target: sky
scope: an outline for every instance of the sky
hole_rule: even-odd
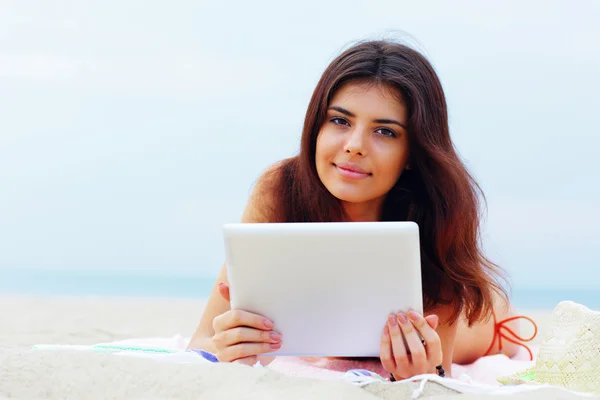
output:
[[[482,239],[487,255],[509,272],[513,285],[521,287],[600,287],[600,265],[596,251],[600,229],[599,149],[600,103],[600,3],[596,1],[386,1],[218,2],[194,1],[1,1],[0,9],[0,268],[39,268],[146,269],[214,277],[224,261],[221,225],[239,220],[252,185],[263,170],[277,160],[296,154],[303,120],[313,88],[329,62],[355,41],[372,38],[392,38],[408,42],[427,56],[440,76],[448,99],[452,137],[458,151],[486,194]]]

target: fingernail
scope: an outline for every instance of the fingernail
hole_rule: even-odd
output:
[[[394,315],[390,315],[388,319],[390,324],[393,326],[395,326],[397,323],[397,321]]]
[[[384,328],[384,334],[387,335],[389,334],[389,326],[386,324]]]
[[[405,314],[403,313],[399,313],[398,316],[398,318],[402,324],[406,324],[408,321]]]
[[[272,332],[270,335],[271,339],[278,342],[281,340],[281,336],[280,334],[276,332]]]
[[[279,349],[281,346],[281,342],[277,342],[279,343],[274,343],[270,344],[270,347],[274,349]]]
[[[412,321],[414,322],[418,321],[419,317],[419,316],[416,312],[412,311],[411,310],[408,314],[408,318]]]
[[[271,321],[265,318],[263,321],[264,325],[267,329],[272,329],[274,327],[274,323]]]
[[[219,286],[221,289],[225,287],[226,286],[225,283],[221,282],[220,284],[219,282]]]

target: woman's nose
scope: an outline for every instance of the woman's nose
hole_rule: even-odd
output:
[[[349,134],[345,143],[344,147],[344,151],[351,154],[365,156],[365,141],[364,137],[365,135],[363,131],[359,129],[353,129]]]

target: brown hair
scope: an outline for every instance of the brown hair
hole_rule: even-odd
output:
[[[345,83],[357,80],[393,86],[401,92],[408,108],[408,129],[410,148],[411,169],[403,172],[397,183],[385,198],[381,221],[415,221],[420,231],[423,288],[425,310],[431,310],[440,305],[451,305],[454,309],[449,321],[455,321],[462,311],[470,324],[490,316],[493,309],[494,291],[507,297],[502,287],[496,280],[500,275],[501,269],[484,256],[479,244],[479,199],[477,194],[482,192],[459,158],[450,137],[446,102],[442,86],[431,64],[418,52],[404,45],[385,41],[370,41],[357,44],[342,53],[326,68],[315,89],[306,112],[299,155],[286,160],[274,170],[273,186],[267,188],[273,199],[270,221],[279,222],[330,222],[344,220],[344,212],[340,202],[324,186],[317,175],[315,157],[317,136],[326,116],[327,107],[336,90]]]

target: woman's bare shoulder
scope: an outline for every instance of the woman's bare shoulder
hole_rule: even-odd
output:
[[[256,181],[250,195],[242,216],[241,221],[245,223],[270,222],[273,220],[274,208],[277,207],[277,194],[283,168],[285,164],[285,159],[271,165],[266,169],[263,172]]]

